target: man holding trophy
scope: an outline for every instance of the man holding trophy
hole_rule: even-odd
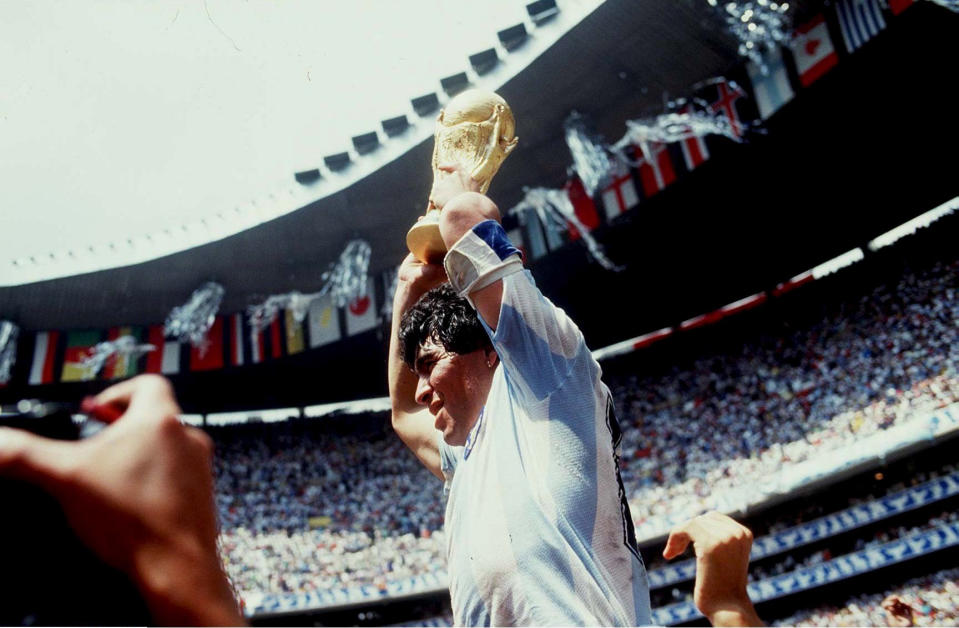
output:
[[[394,430],[428,469],[445,482],[448,572],[455,625],[643,625],[651,622],[648,580],[638,548],[616,454],[621,436],[610,393],[577,325],[541,293],[501,226],[499,209],[484,193],[502,161],[516,145],[512,112],[500,96],[472,89],[454,98],[438,118],[433,157],[434,182],[427,214],[408,232],[410,253],[399,268],[389,358],[389,382]],[[721,514],[709,513],[674,529],[665,554],[672,559],[692,544],[698,559],[695,592],[696,605],[716,625],[759,625],[746,589],[750,531]]]
[[[563,312],[542,295],[501,226],[498,208],[483,192],[501,162],[515,144],[512,114],[499,96],[473,90],[452,100],[437,123],[431,214],[411,230],[408,242],[413,253],[401,265],[395,298],[389,374],[394,429],[432,473],[445,480],[448,497],[446,521],[451,598],[456,625],[637,625],[651,622],[646,573],[637,549],[615,452],[620,436],[610,395],[579,329]]]

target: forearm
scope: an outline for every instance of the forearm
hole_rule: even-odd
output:
[[[448,250],[466,233],[472,229],[475,225],[486,220],[501,221],[501,216],[497,206],[486,196],[477,192],[465,192],[457,196],[453,197],[443,209],[440,219],[440,233]]]
[[[409,283],[399,280],[397,285],[394,297],[388,364],[388,384],[393,413],[394,424],[400,415],[417,411],[418,409],[415,399],[416,378],[404,362],[399,339],[399,329],[403,314],[422,296],[419,290],[414,289]]]
[[[745,604],[733,607],[724,608],[711,612],[708,617],[710,623],[714,626],[734,627],[747,626],[764,626],[763,622],[758,616],[751,602],[747,601]]]
[[[246,624],[214,548],[204,548],[195,543],[183,543],[180,547],[151,546],[143,548],[134,558],[135,581],[150,611],[153,621],[159,625],[194,625],[237,626]]]

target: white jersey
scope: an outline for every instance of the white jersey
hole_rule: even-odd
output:
[[[648,583],[636,543],[614,451],[620,437],[609,391],[600,380],[601,371],[574,323],[542,295],[497,222],[480,223],[452,248],[445,262],[454,287],[464,295],[499,278],[503,280],[502,306],[496,333],[487,328],[501,361],[483,412],[464,447],[452,447],[438,439],[448,494],[446,521],[451,599],[456,625],[640,625],[651,623]]]

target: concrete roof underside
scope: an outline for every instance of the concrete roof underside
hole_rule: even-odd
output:
[[[119,324],[158,323],[202,282],[215,279],[227,289],[221,312],[238,311],[269,295],[293,291],[310,292],[322,287],[321,273],[334,261],[350,238],[360,237],[371,243],[371,272],[395,266],[405,254],[405,233],[424,207],[431,183],[431,139],[349,188],[319,200],[295,212],[226,239],[141,264],[14,287],[0,289],[1,314],[28,329],[98,327]],[[609,142],[623,136],[626,120],[662,112],[664,96],[680,97],[697,81],[720,75],[737,62],[736,44],[705,2],[609,0],[500,90],[514,110],[520,144],[495,179],[489,194],[505,210],[521,201],[524,186],[559,188],[565,182],[571,157],[563,137],[562,122],[574,108],[588,115]],[[809,7],[800,3],[800,14]]]

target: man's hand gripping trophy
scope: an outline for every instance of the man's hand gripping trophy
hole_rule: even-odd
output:
[[[448,199],[444,197],[444,190],[451,187],[442,184],[446,177],[469,175],[473,187],[480,193],[486,193],[492,179],[505,159],[515,147],[518,140],[515,136],[515,122],[510,108],[504,99],[494,93],[475,89],[462,92],[451,100],[438,116],[435,133],[432,160],[434,182],[426,215],[410,229],[407,235],[407,247],[419,261],[426,263],[441,263],[447,249],[439,233],[439,215]]]

